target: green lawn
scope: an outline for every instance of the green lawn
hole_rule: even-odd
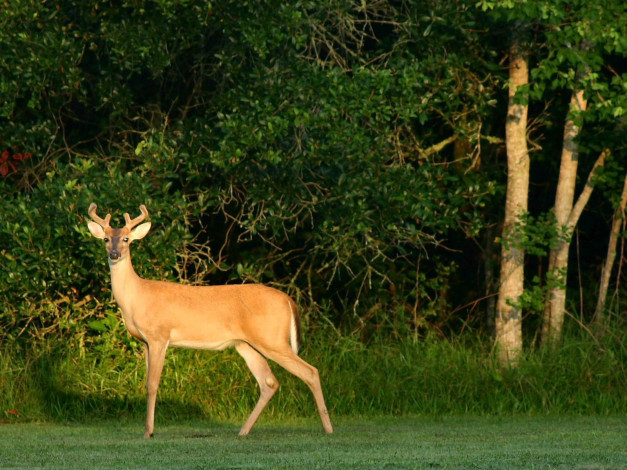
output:
[[[144,441],[141,422],[106,422],[90,425],[0,424],[0,468],[84,468],[88,469],[121,468],[277,468],[382,469],[386,468],[481,469],[627,469],[627,417],[501,418],[457,417],[438,418],[384,418],[336,419],[336,434],[324,435],[317,421],[311,420],[286,423],[260,423],[247,438],[237,437],[238,427],[234,425],[207,423],[157,425],[155,438]]]

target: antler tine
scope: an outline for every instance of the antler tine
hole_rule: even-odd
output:
[[[104,220],[101,218],[96,214],[97,206],[95,203],[91,203],[89,209],[88,208],[88,213],[92,219],[96,222],[104,229],[105,229],[111,226],[110,225],[111,214],[107,214]]]
[[[130,215],[127,213],[124,214],[124,216],[126,223],[125,227],[131,230],[140,223],[148,217],[148,212],[146,206],[142,204],[140,207],[141,215],[131,220]]]

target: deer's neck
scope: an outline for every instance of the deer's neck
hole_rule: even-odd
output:
[[[136,273],[133,267],[130,256],[128,256],[123,259],[115,263],[110,263],[112,291],[116,301],[122,310],[124,314],[132,314],[132,300],[136,295],[141,279]]]

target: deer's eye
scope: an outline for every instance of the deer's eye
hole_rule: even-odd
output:
[[[128,242],[129,240],[130,239],[126,237],[122,240],[125,242]]]
[[[109,238],[104,238],[104,240],[107,244],[109,242]]]

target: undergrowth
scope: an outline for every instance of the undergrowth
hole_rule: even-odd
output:
[[[620,337],[608,337],[601,343],[584,336],[571,335],[557,350],[530,352],[515,369],[501,369],[493,356],[490,343],[479,341],[445,340],[433,338],[365,344],[353,338],[318,332],[316,337],[310,338],[300,355],[320,370],[324,393],[332,416],[472,414],[484,415],[539,414],[624,414],[627,408],[625,350]],[[26,421],[80,421],[119,418],[143,419],[145,411],[145,363],[140,345],[117,333],[115,337],[103,337],[89,343],[75,341],[68,344],[60,341],[7,347],[0,350],[0,415],[3,422]],[[255,405],[258,392],[257,385],[242,359],[232,350],[217,352],[169,349],[158,397],[157,420],[162,422],[193,418],[242,422]],[[316,416],[313,398],[305,385],[275,364],[271,364],[282,386],[263,414],[262,419]]]

